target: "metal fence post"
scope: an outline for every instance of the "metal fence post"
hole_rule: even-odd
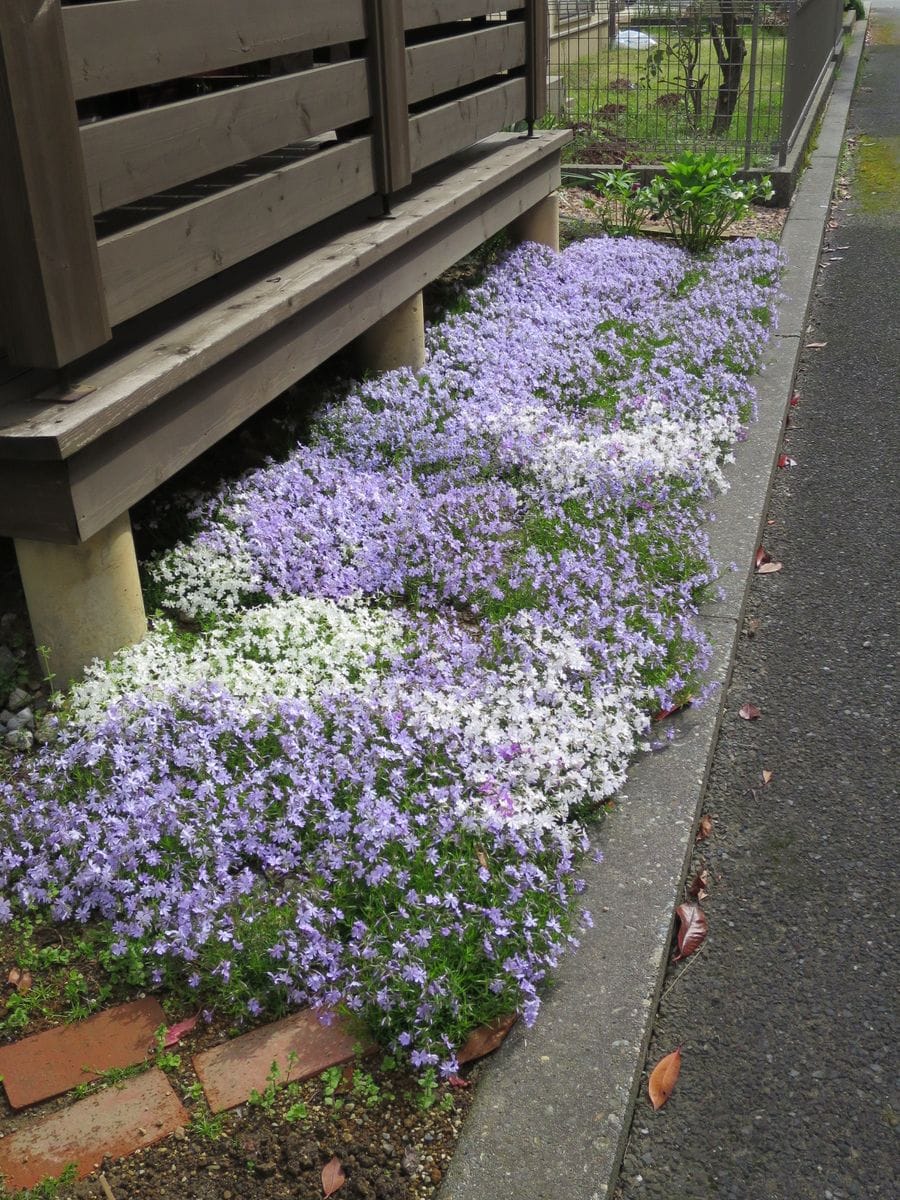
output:
[[[753,138],[753,130],[755,111],[756,82],[760,17],[760,0],[753,0],[751,44],[745,142],[744,164],[745,170],[749,170],[752,162]]]

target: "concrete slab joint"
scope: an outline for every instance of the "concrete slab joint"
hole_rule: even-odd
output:
[[[81,677],[84,669],[94,658],[107,658],[124,646],[140,641],[146,633],[147,627],[129,515],[126,511],[88,540],[76,546],[17,539],[15,547],[28,610],[36,645],[47,649],[49,669],[55,687],[62,688]]]
[[[355,346],[357,359],[361,368],[376,372],[382,372],[406,366],[418,371],[425,363],[424,310],[422,292],[417,293],[375,323],[358,338]]]
[[[554,192],[526,211],[510,226],[510,234],[516,242],[530,241],[545,245],[558,252],[560,247],[559,236],[559,196]]]

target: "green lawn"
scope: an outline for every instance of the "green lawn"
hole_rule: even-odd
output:
[[[550,70],[562,76],[568,103],[565,123],[583,126],[569,155],[576,162],[586,142],[597,141],[614,144],[620,141],[628,143],[630,157],[651,161],[688,148],[699,149],[714,145],[742,154],[745,144],[750,91],[750,26],[743,28],[747,49],[740,95],[728,134],[715,138],[710,133],[720,76],[712,38],[702,37],[695,78],[707,77],[702,89],[700,117],[695,125],[689,118],[683,72],[673,58],[664,58],[659,76],[647,76],[649,53],[607,45],[605,30],[598,30],[591,38],[560,44],[558,66]],[[781,29],[760,31],[753,93],[754,105],[752,147],[754,165],[766,165],[778,139],[786,41]],[[643,29],[661,45],[678,34],[671,25]]]

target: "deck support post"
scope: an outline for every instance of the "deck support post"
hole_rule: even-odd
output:
[[[357,339],[355,347],[358,363],[365,369],[375,372],[381,372],[405,366],[417,370],[425,364],[424,307],[422,293],[418,293],[376,322]]]
[[[35,644],[49,650],[49,668],[55,688],[62,689],[82,676],[83,668],[96,657],[107,658],[124,646],[142,640],[147,627],[129,515],[127,511],[86,541],[73,546],[17,538],[15,546]]]
[[[535,242],[549,247],[559,253],[559,204],[558,195],[554,192],[523,213],[509,227],[510,234],[515,242]]]

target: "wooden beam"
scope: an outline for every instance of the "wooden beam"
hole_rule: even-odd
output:
[[[323,151],[107,237],[99,245],[101,268],[112,320],[116,323],[147,309],[343,209],[375,193],[370,138],[359,138]]]
[[[103,298],[96,243],[79,140],[75,104],[67,69],[59,0],[5,0],[0,6],[0,260],[4,274],[3,342],[11,359],[28,366],[61,367],[109,339],[110,329]]]
[[[406,186],[411,179],[408,102],[402,4],[402,0],[367,0],[371,100],[373,116],[373,152],[377,190],[386,198]]]
[[[501,0],[404,0],[404,23],[407,30],[444,24],[475,17],[481,17],[507,10]]]
[[[63,12],[70,67],[75,94],[79,99],[330,45],[364,38],[363,0],[189,0],[108,0],[67,7]]]
[[[526,71],[527,85],[526,118],[531,132],[535,122],[546,114],[548,103],[548,67],[549,45],[548,6],[545,0],[526,0]]]
[[[525,26],[520,23],[498,24],[410,47],[407,51],[407,83],[410,104],[475,83],[482,79],[524,65],[526,49]]]
[[[365,61],[359,59],[336,65],[327,65],[86,125],[81,132],[92,210],[101,212],[212,173],[281,147],[366,118],[370,111]]]
[[[410,122],[411,152],[413,172],[417,172],[503,128],[524,119],[526,110],[526,80],[518,78],[413,116]]]

